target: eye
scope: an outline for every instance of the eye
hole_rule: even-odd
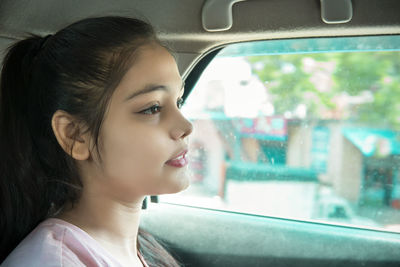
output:
[[[179,98],[177,101],[177,107],[180,109],[182,106],[184,102],[183,98]]]
[[[154,105],[150,107],[139,112],[139,113],[147,115],[152,115],[160,112],[162,107],[157,104],[155,105]]]

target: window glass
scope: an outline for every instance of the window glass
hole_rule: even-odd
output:
[[[400,36],[377,36],[369,37],[327,38],[252,42],[227,46],[212,61],[205,70],[186,102],[182,110],[193,123],[195,129],[190,139],[190,162],[191,186],[185,191],[175,195],[164,195],[160,197],[161,201],[262,215],[383,229],[400,232],[400,50]]]

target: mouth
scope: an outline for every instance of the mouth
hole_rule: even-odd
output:
[[[175,157],[171,159],[166,162],[167,165],[179,168],[186,166],[188,163],[188,159],[186,157],[188,150],[186,149],[180,153]]]

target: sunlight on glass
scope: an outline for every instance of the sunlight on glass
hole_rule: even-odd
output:
[[[356,51],[352,45],[362,46],[363,42],[349,42],[350,38],[329,39],[337,51],[312,53],[305,51],[294,53],[271,52],[279,43],[271,43],[271,50],[263,50],[258,42],[234,46],[230,51],[223,50],[207,67],[182,109],[185,115],[193,122],[195,130],[190,139],[190,170],[192,186],[181,194],[161,196],[162,201],[263,215],[383,229],[400,232],[400,177],[399,173],[400,149],[400,52],[393,49],[366,49],[369,51]],[[281,46],[287,50],[286,43],[295,47],[295,40],[281,41]],[[368,39],[363,38],[364,46],[369,47]],[[345,44],[349,46],[345,49],[338,49]],[[375,44],[377,39],[372,38],[370,43]],[[399,37],[396,42],[400,48]],[[326,46],[325,39],[320,42]]]

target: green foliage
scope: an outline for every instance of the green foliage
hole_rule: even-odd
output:
[[[247,57],[254,71],[265,84],[268,91],[273,97],[273,103],[277,114],[282,114],[288,111],[293,112],[300,103],[305,104],[307,108],[307,118],[322,119],[327,119],[326,114],[336,114],[336,119],[347,119],[368,125],[380,126],[400,129],[400,51],[382,51],[380,52],[352,52],[278,55],[258,56]]]
[[[333,76],[336,82],[337,88],[335,89],[339,92],[344,90],[351,95],[356,95],[365,90],[369,90],[373,91],[380,88],[380,82],[386,75],[387,69],[393,64],[392,60],[384,57],[387,55],[381,55],[381,52],[359,52],[357,53],[341,53],[335,54],[333,58],[337,63],[337,67]]]

